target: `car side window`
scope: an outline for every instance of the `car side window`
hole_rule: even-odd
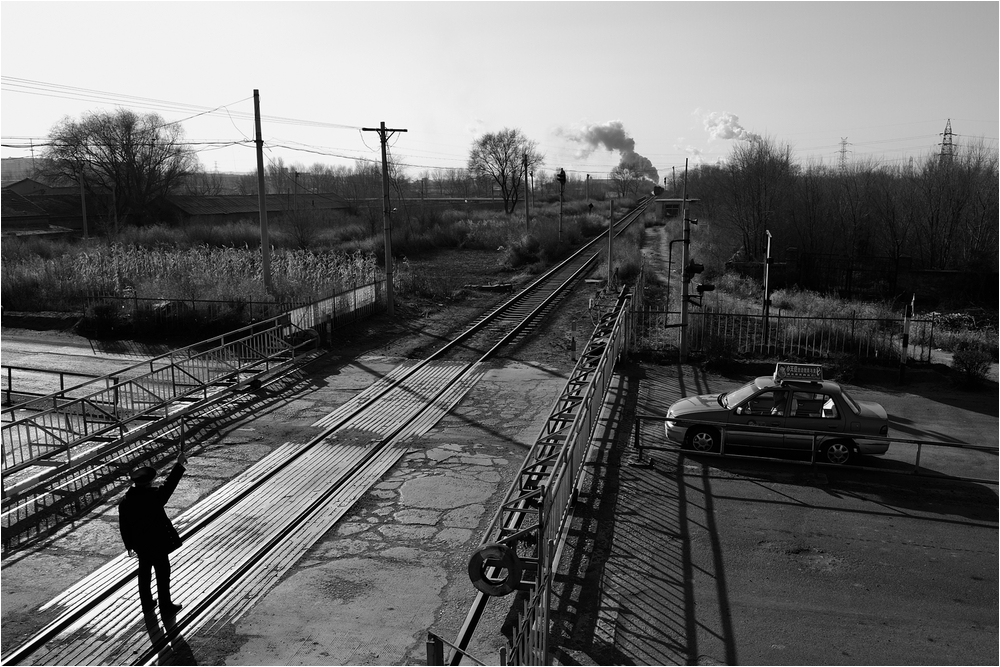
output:
[[[824,403],[827,395],[810,392],[795,391],[792,395],[792,399],[790,407],[790,416],[802,418],[821,418]]]
[[[744,405],[744,414],[755,415],[783,415],[787,396],[787,390],[764,390],[747,401]]]

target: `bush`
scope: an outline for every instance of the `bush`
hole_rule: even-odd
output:
[[[963,385],[973,387],[983,384],[987,378],[993,361],[993,354],[982,346],[974,343],[962,342],[953,354],[952,369],[958,373],[957,381]]]
[[[763,288],[758,282],[751,278],[733,273],[727,273],[716,278],[714,283],[719,291],[739,299],[759,303],[762,298]]]
[[[186,241],[193,246],[201,244],[213,247],[259,248],[261,237],[259,223],[248,220],[218,224],[203,224],[187,226],[183,230]]]
[[[835,353],[827,364],[829,369],[830,379],[843,383],[847,383],[852,382],[859,366],[858,357],[854,354],[848,353]]]
[[[85,336],[99,339],[117,337],[123,334],[130,332],[131,328],[120,304],[113,302],[100,302],[87,308],[83,317],[77,325],[77,332]]]

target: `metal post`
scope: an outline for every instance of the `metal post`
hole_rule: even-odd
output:
[[[560,182],[559,216],[558,231],[558,239],[560,243],[562,239],[563,213],[563,189],[564,185]]]
[[[905,378],[906,369],[909,353],[909,338],[914,305],[915,305],[915,293],[911,299],[911,303],[905,306],[902,338],[901,345],[901,356],[899,372],[899,381],[903,382]]]
[[[609,219],[608,242],[608,249],[607,288],[609,292],[612,288],[611,282],[612,278],[613,252],[613,234],[614,218],[613,207],[614,201],[612,198],[609,203]]]
[[[427,665],[444,665],[444,661],[443,640],[433,633],[428,632],[426,643],[426,647]]]
[[[766,351],[769,340],[769,329],[768,325],[769,321],[770,299],[769,270],[772,262],[771,251],[771,234],[769,230],[765,230],[767,236],[766,255],[764,271],[763,320],[763,343]]]
[[[686,363],[688,352],[688,294],[689,284],[687,280],[682,279],[681,306],[680,348],[679,359],[680,363]],[[682,254],[682,269],[688,266],[690,255],[689,249],[690,243],[690,226],[687,208],[687,175],[688,159],[685,159],[685,169],[683,185],[682,204],[683,243]]]

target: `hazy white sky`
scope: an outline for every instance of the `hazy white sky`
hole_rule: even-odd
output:
[[[739,136],[751,131],[790,145],[797,160],[836,164],[844,137],[851,157],[899,161],[936,151],[948,117],[958,142],[982,136],[994,142],[1000,134],[998,2],[244,2],[32,2],[0,1],[0,113],[5,157],[27,157],[60,118],[120,106],[159,113],[166,121],[181,121],[206,170],[252,171],[255,165],[252,93],[259,88],[266,160],[282,157],[287,165],[348,164],[356,158],[379,159],[377,135],[359,129],[380,124],[409,130],[392,138],[392,153],[415,176],[427,169],[464,167],[472,140],[483,132],[514,126],[539,143],[547,168],[601,176],[618,163],[622,145],[649,159],[664,177],[687,158],[712,162],[726,156]]]

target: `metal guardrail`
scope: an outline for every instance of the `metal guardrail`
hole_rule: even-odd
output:
[[[884,473],[998,485],[1000,481],[996,478],[983,478],[960,476],[928,471],[920,466],[924,446],[983,452],[996,458],[999,453],[997,447],[893,437],[865,436],[863,441],[913,446],[915,451],[912,469],[906,471],[848,463],[839,465],[819,460],[820,450],[819,439],[830,439],[830,432],[776,427],[739,425],[738,430],[780,434],[787,433],[812,436],[812,443],[809,461],[797,461],[792,458],[784,458],[737,454],[726,450],[726,445],[728,426],[717,422],[672,418],[671,420],[683,425],[691,426],[706,425],[718,430],[721,434],[719,452],[696,452],[671,443],[665,445],[643,444],[641,434],[642,421],[667,422],[666,416],[636,414],[633,442],[640,462],[645,451],[656,451],[679,452],[700,456],[723,458],[736,458],[760,461],[777,461],[787,463],[843,469],[866,470]],[[772,451],[780,451],[789,454],[802,453],[806,450],[788,449],[775,447]],[[660,442],[667,440],[665,435]]]
[[[65,392],[68,388],[66,382],[67,378],[86,378],[86,381],[102,378],[107,382],[114,382],[116,377],[107,375],[98,375],[68,371],[42,369],[27,367],[2,365],[4,379],[7,383],[0,391],[4,396],[3,401],[5,405],[13,405],[14,395],[25,397],[24,401],[44,396],[48,396],[54,393]],[[39,376],[53,382],[57,377],[59,389],[55,392],[45,392],[41,393],[24,390],[14,390],[14,372],[19,373],[19,378],[26,376]]]
[[[507,496],[486,532],[487,540],[497,538],[497,543],[484,543],[473,556],[470,570],[483,569],[487,588],[496,586],[495,578],[506,568],[508,580],[507,592],[518,589],[527,591],[527,596],[517,602],[517,620],[513,627],[509,650],[504,652],[504,664],[548,664],[549,603],[560,551],[571,524],[572,504],[583,470],[583,465],[613,374],[615,363],[627,347],[630,336],[632,293],[625,287],[612,308],[602,316],[587,346],[535,443],[530,450]],[[467,625],[478,620],[489,596],[506,593],[487,593],[478,583],[479,592]],[[509,555],[516,574],[508,566],[490,562],[498,549]],[[449,664],[461,663],[463,641],[460,637]]]
[[[76,448],[89,441],[122,439],[130,431],[168,419],[180,400],[208,399],[209,395],[223,389],[222,384],[239,381],[242,375],[262,373],[295,360],[296,347],[288,341],[299,328],[290,324],[287,315],[283,315],[149,360],[114,374],[121,379],[109,384],[104,377],[95,379],[45,397],[29,401],[3,410],[6,421],[2,426],[2,448],[3,494],[5,498],[28,484],[53,475],[61,468],[73,465]],[[29,468],[48,470],[11,483],[12,474]]]

